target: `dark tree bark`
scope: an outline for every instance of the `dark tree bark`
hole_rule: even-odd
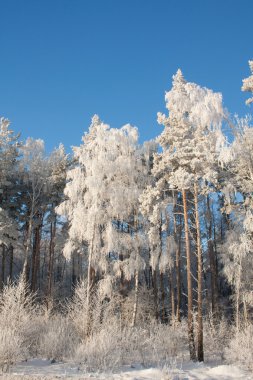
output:
[[[156,319],[158,320],[159,316],[158,305],[158,297],[157,280],[157,273],[155,269],[152,274],[152,283],[154,296],[155,312]]]
[[[174,286],[174,277],[173,272],[174,271],[170,270],[169,277],[169,285],[170,295],[171,313],[171,319],[173,325],[175,321],[175,303]]]
[[[174,233],[176,244],[177,242],[176,259],[175,263],[176,265],[176,284],[177,292],[176,317],[177,321],[180,322],[181,320],[181,313],[180,315],[181,307],[181,256],[181,250],[182,230],[182,216],[180,212],[179,215],[179,226],[177,226],[176,213],[175,215],[176,209],[176,205],[174,205]]]
[[[162,311],[161,320],[163,323],[166,321],[166,317],[165,300],[165,296],[164,281],[164,277],[163,273],[160,273],[160,283],[161,293],[161,297]]]
[[[11,282],[13,279],[13,269],[14,257],[13,246],[11,245],[9,249],[9,276]]]
[[[4,284],[5,280],[5,269],[6,253],[6,248],[4,244],[2,244],[2,266],[1,270],[0,287],[0,291],[4,290],[3,289]]]
[[[217,304],[218,295],[217,276],[216,259],[215,255],[213,238],[212,233],[213,231],[212,214],[210,206],[210,200],[208,195],[207,197],[207,218],[209,222],[208,227],[208,251],[210,267],[211,285],[211,300],[212,312],[213,316],[216,316],[217,312]]]
[[[30,260],[31,250],[31,245],[32,232],[33,228],[32,217],[30,216],[29,222],[26,223],[26,236],[24,245],[25,247],[25,254],[23,266],[22,275],[24,278],[26,283],[30,282],[29,281],[30,275],[30,268],[31,264]]]
[[[188,306],[188,337],[189,345],[190,359],[194,361],[196,360],[196,352],[194,338],[193,314],[193,305],[192,288],[191,265],[191,251],[189,234],[188,215],[187,198],[187,194],[186,190],[182,190],[183,204],[184,215],[185,237],[186,252],[187,266],[187,284]]]
[[[54,258],[55,246],[56,226],[56,217],[55,215],[53,222],[51,222],[50,227],[50,235],[49,254],[48,264],[47,277],[47,291],[46,295],[48,299],[51,299],[52,295],[53,274],[54,266]]]
[[[194,187],[194,195],[195,217],[196,228],[197,242],[197,257],[198,279],[198,321],[197,344],[197,351],[198,361],[204,361],[203,337],[203,327],[202,304],[202,252],[201,247],[200,224],[199,220],[198,201],[198,186],[197,182],[195,182]]]
[[[40,265],[40,252],[41,232],[41,225],[38,225],[34,230],[34,243],[33,247],[32,264],[32,271],[31,286],[31,290],[35,292],[37,290],[38,284],[38,276]]]

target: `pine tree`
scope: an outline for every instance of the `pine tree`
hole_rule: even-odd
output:
[[[1,290],[5,279],[5,273],[7,253],[10,252],[10,263],[12,263],[11,256],[13,251],[13,247],[17,245],[18,237],[18,225],[15,219],[15,199],[17,195],[17,188],[15,183],[17,166],[18,149],[17,144],[19,135],[14,135],[14,132],[10,128],[10,121],[1,117],[0,122],[0,245],[2,249],[2,266],[0,282],[0,288]]]
[[[201,87],[193,83],[187,83],[179,69],[173,79],[172,89],[165,96],[167,107],[169,111],[169,117],[158,113],[158,121],[166,127],[158,139],[163,151],[155,156],[153,172],[158,179],[155,192],[161,193],[161,187],[181,192],[184,217],[184,226],[185,246],[187,262],[187,285],[188,307],[188,326],[190,357],[195,360],[195,347],[193,325],[193,307],[191,261],[192,256],[189,226],[188,198],[190,192],[194,194],[198,266],[198,360],[203,361],[203,335],[202,312],[202,260],[201,235],[198,208],[198,201],[199,193],[204,190],[206,183],[217,184],[218,175],[219,142],[223,141],[221,129],[221,124],[224,113],[220,94],[215,94],[210,90]]]

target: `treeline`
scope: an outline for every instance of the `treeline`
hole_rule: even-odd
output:
[[[116,302],[115,313],[125,317],[124,322],[132,326],[152,319],[173,325],[187,317],[190,359],[204,361],[203,332],[203,319],[211,313],[213,320],[218,322],[224,316],[239,329],[250,323],[253,304],[252,278],[253,274],[252,246],[253,220],[253,131],[250,117],[232,120],[222,105],[222,95],[186,81],[179,69],[174,77],[171,90],[165,96],[168,115],[158,114],[158,122],[165,127],[157,140],[138,144],[138,130],[128,124],[119,129],[110,128],[95,115],[81,145],[74,148],[72,157],[66,154],[62,144],[49,155],[45,154],[43,141],[30,138],[23,144],[10,128],[8,120],[2,118],[0,124],[0,239],[1,249],[0,272],[0,288],[20,275],[48,308],[55,307],[63,298],[72,296],[75,285],[83,280],[86,284],[85,335],[91,335],[93,315],[92,307],[94,299],[99,299],[102,305]],[[222,131],[229,126],[235,136],[230,144]],[[252,75],[243,82],[243,91],[252,91]],[[253,72],[252,60],[249,66]]]

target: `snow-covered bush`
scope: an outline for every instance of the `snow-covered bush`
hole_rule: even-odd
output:
[[[87,282],[81,282],[75,287],[74,294],[71,300],[67,304],[67,312],[69,320],[72,322],[73,326],[80,338],[80,339],[84,339],[87,335],[88,331],[88,328],[92,329],[92,312],[94,308],[93,302],[95,302],[94,297],[92,297],[89,314],[88,316],[87,289]],[[89,326],[88,323],[88,318],[89,320]]]
[[[180,324],[176,324],[172,326],[164,324],[156,323],[151,324],[150,329],[149,345],[150,349],[150,355],[151,355],[149,360],[150,364],[158,365],[163,364],[175,358],[179,358],[179,355],[181,360],[184,360],[184,356],[186,356],[187,342],[187,323],[184,319]]]
[[[27,351],[24,342],[24,338],[19,334],[9,327],[5,327],[5,328],[0,330],[0,367],[3,373],[4,372],[8,371],[10,365],[18,361],[23,359],[27,355]]]
[[[121,364],[121,351],[122,347],[121,342],[121,333],[119,327],[119,325],[116,320],[110,320],[98,331],[89,337],[78,346],[76,352],[74,359],[78,362],[84,364],[88,370],[112,370]]]
[[[17,284],[10,283],[4,287],[2,294],[0,296],[0,365],[4,368],[8,368],[11,363],[26,357],[33,340],[34,331],[32,327],[36,309],[34,305],[34,296],[29,293],[27,286],[24,280],[21,278]]]
[[[252,346],[253,338],[253,325],[251,324],[244,328],[240,331],[234,331],[234,335],[229,344],[229,347],[225,351],[225,357],[229,362],[234,364],[236,363],[246,367],[253,371],[253,344]]]
[[[120,307],[120,299],[115,295],[110,298],[102,297],[96,287],[92,290],[89,300],[89,307],[88,309],[87,296],[87,282],[82,282],[75,287],[74,294],[72,298],[68,303],[66,308],[69,320],[71,321],[76,332],[81,339],[85,339],[88,335],[96,332],[101,329],[104,322],[110,320],[114,317],[120,315],[119,309]]]
[[[219,320],[215,320],[212,315],[208,316],[203,322],[204,328],[204,343],[205,357],[209,359],[224,359],[224,351],[228,344],[231,336],[231,327],[224,318]]]
[[[121,322],[114,317],[104,322],[99,329],[81,343],[77,348],[74,358],[75,361],[84,365],[87,370],[112,370],[125,364],[130,364],[139,363],[145,366],[152,365],[162,365],[170,363],[172,359],[178,358],[181,351],[184,353],[187,340],[187,327],[184,320],[181,325],[173,326],[159,324],[155,321],[146,325],[133,327],[129,326],[122,326]],[[183,361],[183,353],[179,358]]]
[[[134,297],[127,297],[127,300],[119,296],[114,295],[111,299],[100,297],[94,286],[92,296],[90,300],[90,311],[87,310],[87,300],[86,283],[81,283],[76,288],[73,298],[67,305],[68,317],[81,341],[77,347],[73,359],[82,364],[89,370],[103,370],[116,368],[124,364],[139,363],[146,365],[159,365],[168,362],[173,358],[178,357],[179,352],[183,351],[182,358],[187,344],[187,325],[185,321],[173,326],[157,323],[156,319],[152,319],[152,312],[153,300],[151,294],[140,289],[142,292],[139,298],[139,304],[137,316],[137,322],[134,328],[130,325],[133,308]],[[87,318],[89,314],[89,327],[87,324]],[[148,305],[151,310],[148,314]]]
[[[84,365],[87,370],[95,370],[108,371],[108,369],[112,370],[119,367],[124,364],[137,363],[148,364],[147,350],[149,337],[148,331],[142,328],[122,327],[119,320],[113,318],[110,320],[103,323],[102,327],[80,344],[76,351],[75,360]]]
[[[138,291],[138,304],[136,316],[136,321],[137,325],[142,324],[142,325],[151,322],[155,317],[155,304],[153,291],[149,290],[144,286],[141,286]],[[131,324],[132,318],[135,299],[135,293],[133,289],[132,291],[128,293],[128,296],[123,299],[121,303],[121,314],[122,322],[126,325]]]
[[[64,359],[71,357],[77,344],[78,340],[72,325],[67,318],[57,315],[48,320],[43,334],[40,338],[38,351],[40,355],[49,359],[60,360]]]

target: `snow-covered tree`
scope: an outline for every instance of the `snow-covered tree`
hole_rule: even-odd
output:
[[[169,117],[158,113],[158,121],[166,127],[158,139],[163,151],[155,156],[153,173],[158,179],[155,189],[150,189],[158,198],[162,198],[166,191],[173,190],[181,192],[184,212],[184,227],[187,264],[188,317],[189,337],[189,344],[191,359],[195,358],[193,323],[193,315],[191,260],[191,245],[189,232],[188,195],[189,189],[194,195],[196,234],[197,240],[196,244],[198,260],[198,321],[199,331],[198,359],[203,360],[202,301],[202,263],[201,240],[198,207],[198,197],[200,190],[205,188],[207,183],[216,184],[218,179],[218,167],[219,145],[225,141],[221,131],[221,125],[224,114],[221,95],[192,83],[187,83],[179,69],[173,77],[173,87],[165,96]],[[157,236],[157,233],[151,235]]]
[[[48,176],[48,169],[45,157],[44,141],[40,139],[36,140],[28,138],[25,144],[21,147],[22,159],[19,164],[21,164],[19,168],[21,177],[21,182],[23,185],[23,197],[22,201],[23,203],[22,207],[24,215],[26,234],[24,246],[24,257],[23,274],[28,281],[32,254],[32,238],[33,230],[36,221],[36,227],[39,229],[41,225],[44,213],[44,210],[40,209],[41,202],[43,195],[43,191],[46,187],[46,183]],[[36,266],[34,262],[33,268],[34,270]]]
[[[242,91],[249,92],[253,93],[253,60],[249,60],[249,66],[251,71],[251,75],[245,79],[243,80]],[[250,97],[250,98],[246,100],[246,104],[250,105],[253,101],[253,97]]]
[[[52,295],[53,282],[53,278],[55,259],[55,252],[57,229],[57,214],[55,209],[63,200],[63,194],[66,183],[66,175],[67,169],[71,163],[65,151],[64,147],[61,143],[58,148],[55,148],[48,158],[49,174],[47,181],[47,204],[46,221],[49,225],[49,247],[48,258],[47,279],[47,283],[46,288],[47,298],[50,299]]]
[[[50,233],[48,269],[47,292],[51,294],[53,262],[56,228],[56,215],[54,209],[62,200],[66,174],[67,160],[67,156],[64,151],[62,144],[49,155],[45,153],[44,141],[28,138],[26,142],[20,149],[22,157],[19,161],[20,205],[20,222],[23,226],[24,234],[24,257],[23,274],[25,274],[27,279],[31,279],[31,289],[36,291],[37,285],[36,283],[40,268],[40,257],[42,232],[45,222],[49,222],[50,226]]]
[[[77,165],[68,171],[67,177],[68,181],[65,191],[66,199],[58,208],[59,213],[67,216],[69,223],[69,239],[65,246],[64,251],[67,256],[75,250],[84,251],[88,246],[88,286],[87,297],[90,297],[90,290],[94,283],[95,274],[100,277],[100,291],[109,296],[114,282],[118,275],[121,279],[121,286],[125,277],[129,281],[145,264],[139,252],[139,247],[143,242],[138,226],[138,200],[141,190],[141,183],[145,180],[145,176],[148,169],[143,162],[143,155],[137,146],[138,133],[136,128],[126,125],[119,129],[111,128],[105,124],[95,115],[88,133],[83,136],[83,145],[74,148],[74,155]]]
[[[18,227],[14,217],[15,211],[15,193],[17,190],[15,185],[16,171],[18,153],[17,144],[18,138],[10,128],[10,121],[1,117],[0,122],[0,243],[2,250],[2,266],[0,284],[0,289],[4,281],[5,273],[5,262],[7,249],[9,250],[10,256],[13,254],[13,246],[17,244],[18,234]]]
[[[226,238],[222,248],[223,253],[222,258],[224,266],[224,273],[229,283],[233,288],[233,296],[235,307],[235,316],[237,329],[240,330],[241,311],[243,310],[244,321],[247,322],[248,318],[248,309],[252,307],[253,303],[253,291],[252,282],[253,268],[252,264],[253,242],[252,236],[253,210],[253,129],[248,118],[243,119],[237,119],[236,134],[234,141],[231,145],[229,153],[227,156],[226,164],[229,175],[224,191],[226,200],[225,205],[226,212],[230,215],[230,227],[226,234]]]

